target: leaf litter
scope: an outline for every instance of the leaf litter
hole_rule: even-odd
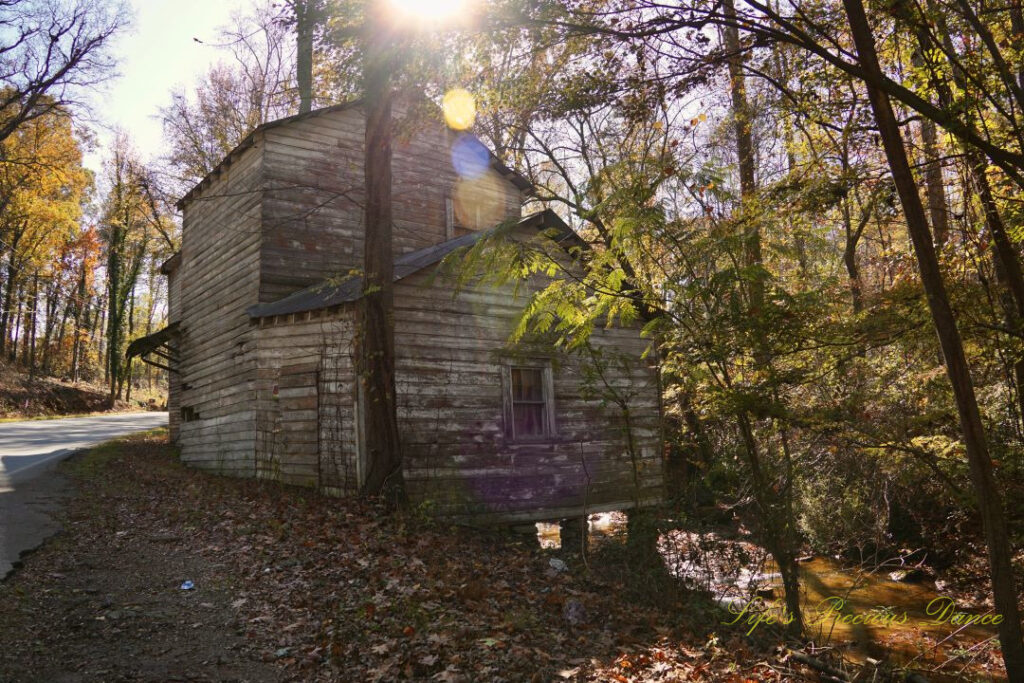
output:
[[[0,680],[59,680],[74,672],[74,680],[194,680],[667,681],[700,680],[752,681],[803,678],[773,641],[758,643],[723,630],[718,615],[666,600],[637,601],[616,575],[605,577],[566,557],[566,571],[549,572],[552,556],[521,537],[501,532],[454,527],[408,514],[391,514],[363,501],[325,497],[311,490],[211,475],[181,466],[161,436],[126,439],[101,461],[90,455],[75,457],[63,469],[79,484],[64,514],[64,532],[26,560],[23,568],[0,587],[0,630],[6,645],[0,655]],[[194,590],[180,591],[181,575],[192,577]]]

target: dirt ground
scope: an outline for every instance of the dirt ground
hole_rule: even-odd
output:
[[[593,554],[588,569],[578,558],[558,556],[512,534],[448,527],[411,512],[387,515],[360,502],[321,497],[313,491],[209,475],[180,466],[162,434],[149,434],[100,448],[61,464],[75,489],[62,516],[63,531],[25,559],[22,567],[0,586],[0,681],[562,681],[700,681],[822,680],[787,654],[778,635],[765,628],[755,638],[722,626],[724,612],[633,563],[623,546]]]
[[[229,569],[215,558],[194,554],[184,531],[169,524],[177,506],[174,488],[161,488],[155,479],[144,477],[139,488],[130,485],[138,463],[123,461],[153,441],[140,441],[131,448],[107,447],[64,463],[63,469],[84,491],[72,500],[61,520],[64,529],[39,550],[23,559],[23,567],[0,586],[0,632],[6,645],[0,651],[0,681],[87,681],[168,680],[279,681],[281,673],[260,661],[244,637],[245,624],[231,604],[234,599]],[[201,588],[186,592],[179,588],[186,578]],[[108,471],[115,475],[103,483],[102,479]]]

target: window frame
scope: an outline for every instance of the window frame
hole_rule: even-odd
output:
[[[555,398],[552,365],[550,359],[536,358],[519,359],[515,358],[508,358],[503,361],[501,370],[504,423],[504,430],[506,438],[513,443],[535,443],[555,440],[558,436],[554,402]],[[532,435],[516,435],[515,430],[512,370],[539,370],[541,375],[541,383],[543,406],[543,433]]]
[[[444,198],[445,212],[445,241],[455,238],[455,230],[456,226],[453,197],[450,193],[446,193]]]

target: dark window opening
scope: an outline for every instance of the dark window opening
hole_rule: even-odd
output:
[[[549,434],[551,430],[547,423],[548,403],[545,390],[544,371],[540,368],[511,367],[510,371],[511,379],[511,406],[514,438],[542,437]]]
[[[195,408],[191,406],[183,406],[181,409],[181,418],[183,422],[190,422],[195,421],[199,419],[199,415]]]

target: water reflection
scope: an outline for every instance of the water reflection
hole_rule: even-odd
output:
[[[615,511],[591,514],[588,518],[588,548],[594,548],[604,542],[611,540],[624,541],[626,537],[627,520],[625,512]],[[560,524],[540,522],[536,524],[538,540],[541,548],[546,549],[561,549],[561,543]]]
[[[851,660],[886,659],[896,664],[931,665],[960,662],[953,669],[961,668],[964,660],[982,654],[995,645],[996,632],[994,626],[958,623],[955,615],[985,615],[984,609],[970,609],[938,591],[934,583],[895,580],[908,572],[892,572],[891,567],[872,572],[844,566],[828,557],[807,557],[800,563],[801,601],[808,638],[818,647],[840,647]],[[691,589],[709,594],[725,609],[736,615],[749,605],[751,609],[781,609],[784,597],[777,569],[766,550],[744,538],[730,533],[674,529],[661,534],[658,547],[667,570]],[[588,519],[588,547],[594,549],[605,542],[622,542],[626,535],[626,515],[620,512],[593,514]],[[537,527],[540,546],[551,549],[560,548],[560,525],[539,523]]]

